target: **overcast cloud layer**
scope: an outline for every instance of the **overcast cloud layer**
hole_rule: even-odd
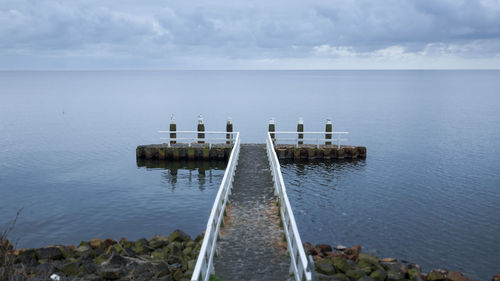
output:
[[[0,69],[7,69],[326,69],[421,68],[500,68],[500,0],[359,0],[297,1],[284,0],[250,1],[221,0],[217,1],[103,0],[52,1],[48,0],[0,0]]]

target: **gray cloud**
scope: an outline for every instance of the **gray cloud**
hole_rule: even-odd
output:
[[[380,65],[410,66],[414,63],[440,60],[449,65],[477,66],[485,63],[486,67],[500,67],[500,0],[390,0],[380,1],[358,0],[314,1],[163,1],[155,0],[145,1],[77,0],[73,1],[31,0],[5,0],[0,3],[0,68],[161,68],[243,68],[262,67],[323,68],[356,65],[371,64],[369,59],[377,58]]]

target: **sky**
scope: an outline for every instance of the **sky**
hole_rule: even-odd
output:
[[[386,69],[500,69],[500,0],[301,0],[249,0],[245,1],[233,0],[173,0],[0,0],[0,70],[127,69]]]

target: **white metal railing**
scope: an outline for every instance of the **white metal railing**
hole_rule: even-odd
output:
[[[214,271],[213,261],[216,250],[216,243],[219,236],[221,224],[224,216],[224,212],[232,187],[232,185],[238,161],[240,149],[240,141],[239,132],[235,132],[234,146],[230,155],[228,163],[213,206],[208,221],[203,241],[191,279],[193,281],[201,280],[204,281],[208,281],[211,275]]]
[[[218,143],[229,142],[230,144],[234,143],[236,132],[212,131],[158,131],[158,133],[163,134],[170,134],[166,137],[160,137],[161,140],[174,141],[182,140],[195,141],[200,141],[207,142],[210,146],[214,143]],[[205,135],[226,135],[226,137],[214,137],[206,138]],[[188,137],[177,137],[177,134],[184,135],[195,135]],[[200,133],[204,137],[199,137]],[[187,144],[190,146],[193,144],[189,143]],[[171,135],[175,134],[175,136]]]
[[[335,142],[339,149],[341,145],[341,141],[345,141],[349,140],[340,136],[349,134],[349,132],[302,132],[280,131],[274,132],[268,132],[271,134],[275,134],[275,138],[273,138],[275,145],[280,141],[293,141],[297,147],[301,141],[305,143],[307,142],[311,143],[312,142],[319,148],[320,144],[328,142]],[[278,137],[279,134],[298,135],[294,138],[286,138]],[[304,135],[315,135],[318,137],[314,138],[315,137],[304,138]],[[327,135],[330,135],[332,137],[330,139],[326,138]],[[320,135],[324,135],[324,138],[321,138]],[[298,137],[302,134],[302,138]],[[337,136],[336,138],[333,136]]]
[[[290,203],[288,199],[285,186],[281,172],[279,161],[275,151],[273,141],[271,137],[272,132],[268,134],[266,144],[268,158],[270,163],[275,190],[275,195],[279,196],[280,204],[280,213],[287,244],[287,250],[291,260],[290,273],[293,273],[296,281],[308,280],[313,280],[314,276],[314,266],[313,261],[306,256]]]

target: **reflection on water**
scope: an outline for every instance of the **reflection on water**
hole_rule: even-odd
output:
[[[166,185],[170,187],[173,192],[178,185],[178,180],[179,170],[187,170],[188,172],[187,179],[189,183],[193,183],[193,177],[197,177],[194,179],[198,184],[200,191],[204,191],[207,185],[213,185],[216,178],[218,184],[220,184],[219,173],[214,173],[214,171],[220,170],[224,171],[226,166],[226,161],[166,161],[154,159],[137,159],[137,166],[141,168],[146,168],[149,170],[167,170],[160,173]]]

